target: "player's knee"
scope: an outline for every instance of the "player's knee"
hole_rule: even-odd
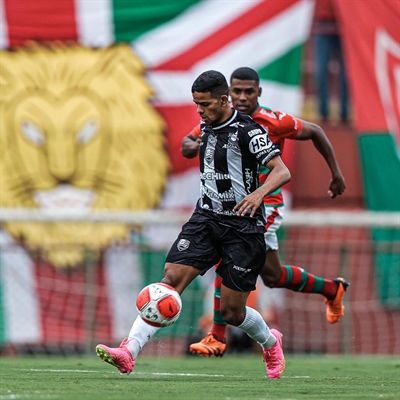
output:
[[[167,284],[171,286],[177,290],[180,295],[185,289],[199,273],[199,270],[193,267],[188,266],[181,264],[175,264],[166,262],[164,269],[164,274],[162,282]]]
[[[261,277],[265,286],[272,288],[276,286],[280,279],[282,274],[282,268],[280,264],[272,264],[267,262],[264,267],[260,274]]]
[[[259,275],[263,278],[262,279],[265,286],[272,288],[276,286],[276,285],[279,281],[282,273],[281,270],[277,271],[273,271],[269,270]]]
[[[242,312],[238,312],[238,310],[231,308],[221,308],[221,313],[223,318],[227,324],[234,326],[238,326],[242,323],[244,319],[244,315]]]
[[[264,285],[270,288],[273,288],[279,280],[280,279],[275,276],[271,275],[265,275],[267,276],[262,276],[262,278]]]

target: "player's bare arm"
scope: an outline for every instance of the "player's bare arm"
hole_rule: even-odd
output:
[[[344,178],[336,159],[335,153],[331,144],[325,133],[321,127],[313,123],[302,121],[303,125],[303,129],[297,138],[297,140],[312,140],[314,146],[323,157],[328,165],[332,176],[329,185],[328,195],[332,198],[334,198],[338,195],[343,194],[346,187]]]
[[[188,134],[183,138],[181,148],[181,154],[186,158],[193,158],[197,156],[200,149],[201,137],[192,134]]]
[[[287,167],[283,162],[280,156],[275,156],[265,165],[270,169],[270,173],[264,184],[248,195],[234,207],[233,211],[237,211],[238,216],[245,216],[251,210],[250,216],[253,217],[257,209],[263,201],[264,197],[268,195],[290,181],[291,177],[290,172]]]

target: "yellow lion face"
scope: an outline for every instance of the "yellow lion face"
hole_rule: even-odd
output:
[[[164,147],[164,122],[149,103],[153,92],[143,77],[143,66],[128,46],[120,45],[106,49],[96,50],[80,47],[34,47],[13,52],[1,51],[0,93],[1,129],[0,169],[2,193],[0,205],[4,207],[32,207],[56,210],[61,208],[144,209],[151,208],[158,204],[166,182],[169,164]],[[48,258],[57,266],[70,266],[82,261],[83,251],[70,248],[74,243],[99,249],[114,240],[127,237],[128,228],[118,224],[60,223],[55,224],[35,223],[9,223],[6,228],[14,237],[22,239],[31,247],[43,247],[48,254]]]

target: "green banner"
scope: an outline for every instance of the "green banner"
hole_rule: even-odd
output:
[[[163,0],[136,0],[133,2],[128,2],[125,0],[113,0],[113,14],[114,20],[115,38],[117,42],[131,42],[144,33],[149,31],[161,25],[174,18],[201,0],[182,0],[170,2]]]
[[[376,211],[400,211],[400,160],[393,136],[389,134],[366,134],[359,137],[366,205],[369,210]],[[388,307],[400,307],[400,255],[399,251],[400,237],[400,229],[374,228],[371,233],[375,248],[374,254],[375,272],[378,293],[382,304]]]
[[[380,134],[375,134],[359,135],[359,142],[363,175],[366,205],[367,209],[374,211],[400,211],[400,160],[393,137],[391,134]]]

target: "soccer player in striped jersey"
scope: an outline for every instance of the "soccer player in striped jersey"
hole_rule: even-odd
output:
[[[250,116],[257,122],[268,130],[268,134],[272,142],[283,152],[285,139],[298,140],[311,140],[316,148],[324,158],[331,172],[332,176],[329,186],[328,195],[332,198],[342,194],[345,189],[345,181],[338,164],[331,144],[320,126],[300,119],[280,111],[273,111],[258,104],[258,99],[261,94],[262,89],[259,85],[259,77],[256,71],[247,67],[241,67],[232,73],[230,81],[230,95],[232,104],[234,108]],[[285,288],[304,293],[319,293],[325,297],[326,309],[326,317],[329,323],[334,324],[344,315],[344,308],[342,300],[349,283],[342,278],[328,279],[316,276],[297,266],[291,265],[285,265],[281,262],[278,251],[278,242],[276,232],[282,223],[284,212],[284,204],[281,188],[264,198],[267,221],[265,239],[267,250],[267,256],[265,265],[260,275],[265,285],[271,288]],[[219,310],[219,300],[221,284],[221,279],[217,273],[214,284],[214,317],[212,329],[199,343],[193,343],[190,347],[190,351],[204,356],[222,356],[226,348],[226,324]],[[189,135],[185,136],[182,142],[182,154],[188,158],[192,158],[201,141],[197,125]],[[265,181],[269,173],[268,167],[260,166],[259,179],[260,184]]]
[[[194,152],[199,154],[201,194],[194,211],[168,252],[162,282],[173,287],[180,295],[196,277],[203,274],[219,262],[218,271],[222,279],[221,292],[221,314],[226,322],[239,328],[261,346],[267,374],[270,379],[279,379],[286,367],[282,346],[282,334],[274,329],[270,329],[258,311],[246,305],[250,292],[255,290],[257,279],[266,259],[265,234],[265,208],[262,200],[290,180],[290,172],[280,157],[281,152],[270,140],[265,129],[249,116],[232,108],[229,103],[229,87],[225,78],[220,72],[211,70],[201,74],[192,84],[192,96],[201,120],[201,143]],[[136,358],[143,347],[160,328],[148,324],[138,315],[127,337],[117,349],[100,344],[95,349],[101,359],[117,368],[120,373],[128,374],[132,372]],[[258,184],[259,165],[266,165],[271,171],[263,184]]]

